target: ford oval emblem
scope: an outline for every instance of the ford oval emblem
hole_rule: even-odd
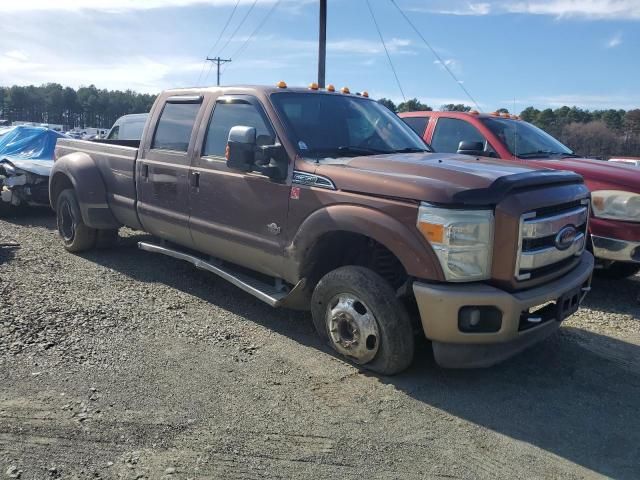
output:
[[[572,246],[578,234],[577,230],[573,225],[569,225],[562,228],[558,233],[555,238],[555,245],[558,250],[565,250]]]

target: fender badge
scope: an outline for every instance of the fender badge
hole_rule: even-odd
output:
[[[291,189],[290,198],[293,200],[298,200],[300,197],[300,187],[293,186]]]

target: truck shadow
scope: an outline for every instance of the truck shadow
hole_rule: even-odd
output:
[[[636,276],[624,279],[611,279],[599,277],[594,275],[592,283],[592,289],[585,299],[583,305],[587,308],[607,313],[613,313],[629,315],[638,320],[640,319],[637,313],[640,302],[640,276]]]
[[[15,210],[5,217],[2,218],[3,221],[16,225],[28,227],[38,227],[45,228],[49,230],[56,230],[56,218],[54,213],[50,208],[44,207],[23,207]]]
[[[539,448],[600,474],[619,479],[639,478],[640,464],[640,346],[580,329],[564,327],[558,334],[502,364],[484,370],[447,370],[437,367],[427,349],[420,350],[420,356],[409,371],[399,376],[384,380],[419,401],[467,421]]]
[[[527,443],[595,472],[615,478],[637,478],[640,464],[640,346],[580,329],[564,327],[558,334],[503,364],[484,370],[443,370],[434,363],[428,343],[420,342],[416,360],[408,371],[395,377],[378,378],[380,382],[392,385],[416,401],[511,438]],[[273,309],[211,274],[197,270],[187,263],[167,258],[158,261],[158,256],[137,250],[136,243],[151,237],[142,234],[124,237],[117,249],[90,252],[81,255],[89,260],[120,272],[141,282],[164,284],[213,304],[302,344],[329,353],[316,336],[307,313]],[[606,294],[614,304],[621,301],[619,289],[608,288]],[[599,297],[597,293],[590,301],[590,308],[597,309]]]

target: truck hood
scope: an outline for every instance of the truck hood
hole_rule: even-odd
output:
[[[315,172],[332,180],[338,189],[381,196],[418,200],[426,200],[436,203],[459,203],[485,205],[498,203],[508,192],[516,188],[534,187],[549,184],[582,183],[581,177],[571,172],[565,172],[529,167],[482,157],[478,158],[465,155],[456,155],[440,153],[412,153],[408,154],[391,154],[338,159],[320,162]]]
[[[568,158],[564,159],[535,160],[536,166],[551,168],[561,170],[570,170],[580,174],[587,180],[592,180],[630,188],[633,192],[640,192],[640,170],[636,166],[584,158]]]
[[[49,177],[54,162],[51,160],[41,160],[21,159],[14,157],[4,157],[0,159],[0,164],[8,163],[13,166],[16,170],[20,170],[37,175],[42,176]]]

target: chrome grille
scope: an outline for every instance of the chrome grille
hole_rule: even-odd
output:
[[[530,279],[538,273],[552,273],[555,267],[559,269],[567,265],[573,257],[580,256],[586,245],[588,220],[589,216],[589,199],[584,199],[577,205],[566,205],[564,209],[556,209],[551,213],[543,212],[539,214],[535,211],[524,213],[520,219],[520,223],[517,260],[515,274],[516,279],[520,281]],[[559,238],[567,227],[573,227],[575,231],[569,229],[574,236],[564,245]]]

